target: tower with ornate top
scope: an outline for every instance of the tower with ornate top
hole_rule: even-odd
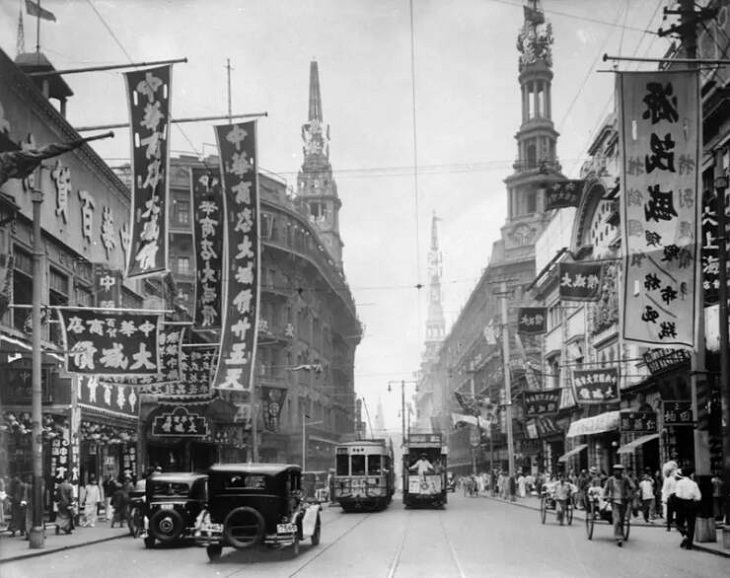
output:
[[[428,294],[428,310],[426,324],[425,350],[423,356],[423,362],[433,361],[438,356],[438,349],[443,341],[445,334],[445,320],[443,311],[441,286],[442,264],[442,257],[439,247],[437,226],[438,218],[434,212],[432,217],[431,244],[428,255],[428,275],[429,279]]]
[[[301,134],[303,142],[303,163],[298,175],[297,186],[297,205],[300,211],[306,214],[319,233],[319,237],[336,267],[342,270],[342,254],[343,244],[339,231],[339,212],[341,205],[329,158],[330,128],[323,121],[321,96],[317,61],[311,61],[310,67],[309,113],[307,122],[303,124]]]

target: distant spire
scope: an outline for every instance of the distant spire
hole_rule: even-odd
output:
[[[309,107],[308,121],[316,120],[321,122],[323,120],[322,109],[322,104],[320,90],[318,70],[318,64],[314,59],[310,64],[310,84]]]
[[[440,220],[436,215],[435,211],[433,211],[432,216],[432,220],[431,243],[431,247],[430,247],[432,251],[438,251],[439,248],[438,245],[437,222]]]
[[[24,1],[20,0],[19,5],[19,13],[18,28],[17,33],[16,56],[25,52],[24,24],[23,23],[23,2]]]

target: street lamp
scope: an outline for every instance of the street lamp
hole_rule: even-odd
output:
[[[406,415],[405,392],[405,387],[406,383],[411,383],[417,385],[418,381],[412,381],[400,380],[401,390],[401,408],[402,442],[403,445],[406,441]],[[388,381],[388,392],[392,392],[392,384],[398,383],[398,380]],[[408,429],[410,430],[410,426]]]
[[[307,419],[311,419],[303,410],[302,415],[302,471],[306,471],[307,442],[306,429]],[[320,420],[318,421],[310,421],[308,425],[316,425],[324,423],[324,422]]]

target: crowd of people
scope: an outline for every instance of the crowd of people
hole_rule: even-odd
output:
[[[55,526],[55,534],[72,534],[77,526],[86,527],[95,527],[100,520],[108,521],[112,527],[122,527],[126,524],[129,514],[132,491],[144,490],[146,475],[136,482],[130,473],[115,477],[107,474],[100,483],[92,472],[87,478],[87,482],[83,485],[70,473],[57,483],[52,497],[53,505],[51,519]],[[33,503],[32,475],[23,476],[17,475],[7,480],[0,477],[0,531],[8,531],[12,537],[18,536],[27,540],[32,526]],[[161,469],[150,469],[147,475]]]
[[[536,475],[519,471],[516,476],[509,476],[507,472],[501,470],[457,477],[457,486],[461,487],[465,496],[489,495],[511,501],[532,496],[539,496],[542,491],[547,491],[556,503],[557,520],[562,524],[563,516],[568,500],[578,509],[587,510],[590,501],[597,505],[597,514],[613,524],[615,540],[620,547],[623,542],[623,523],[627,516],[640,517],[649,525],[663,519],[668,532],[674,527],[682,534],[681,549],[693,549],[695,523],[701,495],[691,468],[680,469],[674,460],[666,463],[661,470],[652,471],[648,468],[639,474],[617,463],[612,468],[612,475],[595,467],[582,470],[577,474],[573,470],[552,475],[543,472]],[[714,517],[720,522],[723,518],[723,483],[720,473],[716,472],[712,479]]]

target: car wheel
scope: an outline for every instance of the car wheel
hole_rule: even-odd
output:
[[[221,557],[222,551],[222,546],[218,545],[209,545],[206,549],[207,554],[210,562],[214,562],[218,561]]]
[[[149,530],[153,537],[163,543],[169,543],[179,538],[184,529],[184,521],[182,516],[177,510],[158,510],[151,516]]]
[[[311,545],[316,546],[320,543],[321,531],[321,523],[320,518],[318,515],[317,518],[314,531],[311,537]]]
[[[261,514],[256,510],[250,507],[239,507],[229,512],[224,521],[224,528],[223,533],[226,540],[230,545],[238,549],[244,549],[255,545],[260,541],[264,534],[265,530],[265,523]]]
[[[155,538],[151,536],[148,536],[144,538],[144,542],[145,548],[150,549],[154,548]]]

